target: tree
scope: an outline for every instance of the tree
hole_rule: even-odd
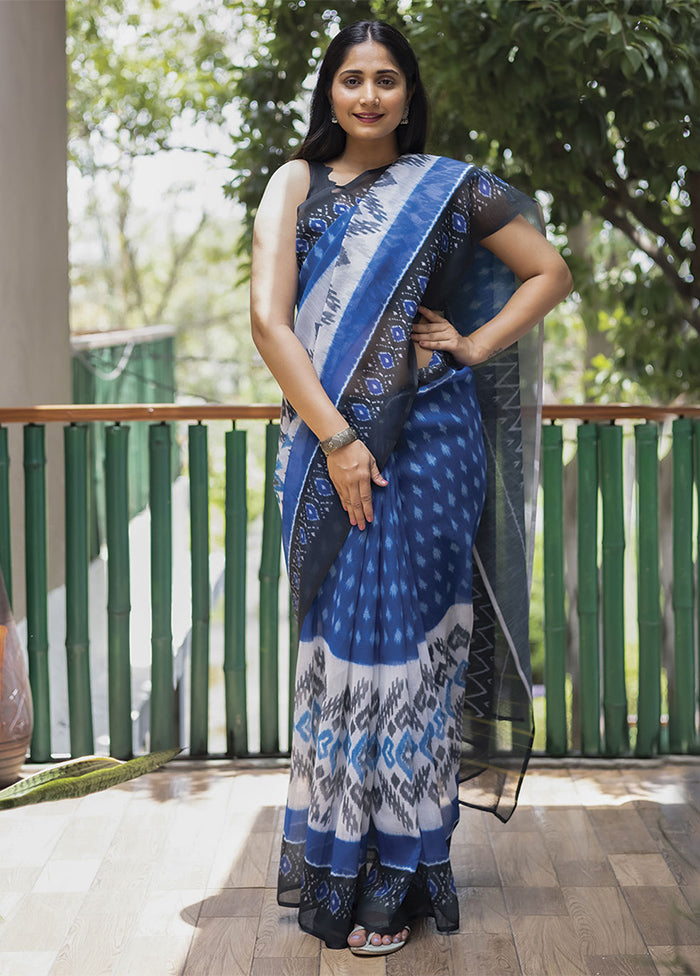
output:
[[[164,188],[155,201],[162,226],[156,263],[153,230],[133,206],[134,171],[144,158],[160,153],[186,152],[195,157],[221,157],[224,142],[218,133],[231,130],[231,88],[239,68],[231,59],[229,39],[236,36],[237,15],[233,9],[224,10],[213,0],[200,0],[197,6],[152,0],[69,0],[67,7],[68,118],[69,177],[87,204],[71,226],[72,251],[91,255],[72,262],[72,324],[77,326],[121,328],[160,322],[173,315],[173,299],[199,239],[210,219],[205,212],[184,231],[171,220],[191,187]],[[90,310],[75,303],[89,292],[99,303],[99,319],[87,322]]]
[[[239,172],[232,187],[252,215],[267,175],[298,142],[302,103],[293,100],[318,62],[331,27],[369,15],[390,20],[402,29],[420,52],[422,70],[433,99],[433,133],[429,150],[486,164],[532,193],[545,187],[551,196],[550,217],[560,231],[578,226],[587,214],[600,220],[610,247],[605,254],[571,256],[581,297],[588,303],[588,328],[600,328],[602,310],[611,350],[599,374],[603,382],[620,372],[658,396],[694,395],[700,359],[700,253],[696,246],[700,223],[700,137],[696,123],[696,94],[700,87],[700,5],[691,0],[514,0],[415,0],[398,5],[380,0],[357,3],[316,4],[269,2],[261,5],[244,0],[239,5],[248,17],[258,14],[261,24],[250,66],[237,90],[247,139],[233,153],[233,168]],[[618,274],[601,275],[612,255],[620,261]]]

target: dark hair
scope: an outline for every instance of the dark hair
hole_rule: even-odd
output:
[[[346,134],[339,125],[331,123],[329,94],[334,76],[344,62],[350,48],[369,40],[385,46],[406,78],[408,92],[412,91],[408,123],[396,129],[397,145],[400,154],[424,151],[428,126],[428,99],[420,77],[418,62],[411,46],[400,32],[383,21],[361,21],[345,27],[331,41],[321,64],[317,81],[312,97],[309,127],[306,137],[292,157],[321,162],[340,156],[345,146]]]

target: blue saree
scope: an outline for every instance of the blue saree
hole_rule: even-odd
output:
[[[507,819],[515,807],[533,736],[528,630],[528,565],[524,468],[520,357],[516,348],[473,370],[438,352],[419,370],[409,335],[420,304],[439,310],[464,334],[477,328],[503,306],[516,286],[512,273],[477,243],[521,213],[531,214],[533,202],[484,170],[442,157],[406,155],[384,170],[367,173],[355,187],[327,189],[318,206],[300,207],[298,311],[294,328],[328,394],[376,458],[389,486],[373,491],[374,521],[362,532],[351,526],[332,484],[316,437],[284,401],[275,485],[281,507],[284,544],[293,602],[300,629],[290,781],[278,880],[278,903],[298,907],[300,926],[335,948],[343,947],[355,921],[374,931],[396,933],[414,917],[431,914],[442,932],[459,928],[458,905],[448,848],[462,802]]]

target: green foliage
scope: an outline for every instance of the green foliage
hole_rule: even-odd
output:
[[[62,763],[32,775],[0,791],[0,810],[10,809],[35,803],[80,797],[108,788],[153,771],[175,757],[182,749],[176,748],[137,757],[125,762],[109,757],[88,756]]]
[[[197,6],[180,9],[176,3],[157,0],[67,0],[67,39],[69,142],[70,159],[86,174],[100,167],[111,168],[125,158],[175,148],[170,139],[185,114],[191,123],[202,121],[222,123],[237,68],[228,57],[225,28],[231,29],[232,16],[223,21],[217,0],[199,0]]]
[[[310,79],[335,27],[369,16],[390,20],[402,29],[417,50],[432,102],[433,120],[430,150],[492,167],[530,193],[546,188],[551,197],[551,221],[561,232],[575,227],[588,213],[600,219],[609,251],[601,257],[575,256],[577,290],[592,312],[583,312],[582,324],[608,339],[604,366],[588,374],[589,392],[624,392],[624,385],[664,398],[693,393],[700,346],[700,251],[695,247],[700,213],[700,144],[695,109],[700,83],[700,5],[692,0],[501,0],[421,0],[318,3],[242,0],[234,4],[257,30],[245,74],[239,89],[243,141],[233,150],[232,167],[237,174],[229,189],[246,205],[248,228],[268,176],[298,144]],[[614,254],[620,274],[604,276]]]

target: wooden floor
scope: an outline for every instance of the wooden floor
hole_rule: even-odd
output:
[[[531,768],[517,810],[507,826],[483,813],[465,810],[453,842],[453,865],[461,903],[461,931],[450,936],[437,935],[431,921],[419,925],[406,949],[385,959],[358,959],[346,951],[329,951],[297,928],[294,912],[277,907],[274,886],[287,775],[283,768],[250,768],[242,764],[184,762],[100,795],[0,813],[0,976],[167,976],[354,976],[541,976],[677,974],[700,973],[700,763],[660,763],[642,768]]]

